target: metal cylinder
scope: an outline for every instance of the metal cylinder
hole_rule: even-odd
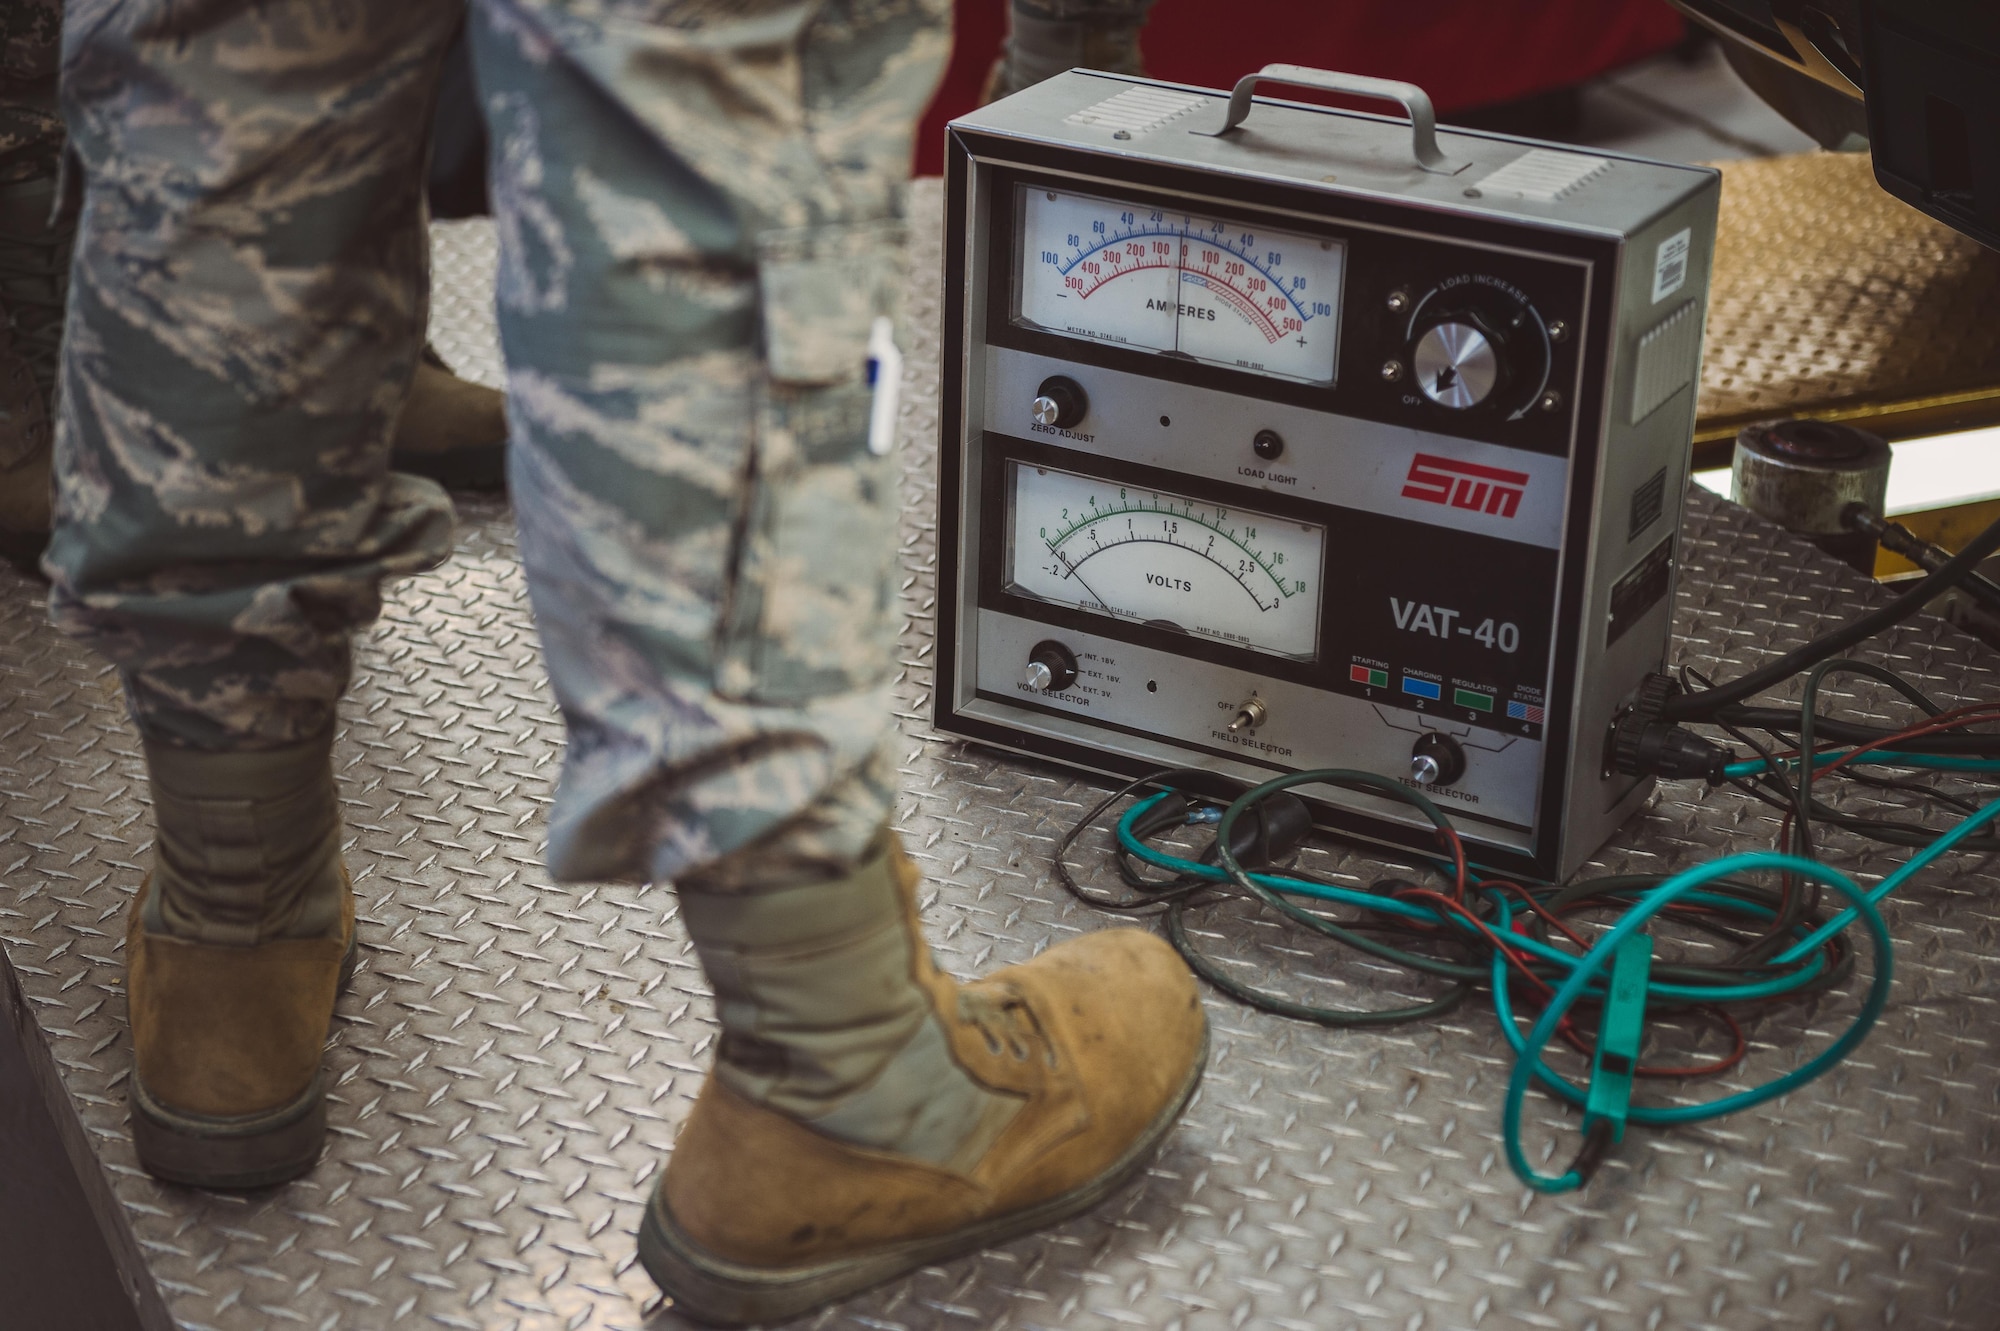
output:
[[[1747,425],[1738,434],[1732,470],[1731,499],[1775,523],[1810,538],[1823,549],[1864,573],[1873,574],[1876,550],[1874,537],[1845,525],[1841,514],[1855,502],[1878,514],[1883,511],[1891,454],[1888,444],[1878,436],[1850,426],[1805,418]]]

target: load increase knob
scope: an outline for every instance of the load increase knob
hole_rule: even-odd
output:
[[[1408,353],[1411,374],[1425,399],[1456,412],[1482,408],[1515,415],[1539,396],[1550,369],[1547,333],[1533,307],[1508,288],[1468,278],[1431,293],[1423,300],[1411,326]]]
[[[1501,376],[1500,351],[1496,340],[1474,315],[1461,315],[1432,324],[1418,337],[1412,352],[1413,366],[1419,387],[1430,400],[1443,406],[1461,410],[1474,407],[1489,399]]]
[[[1060,692],[1073,685],[1077,677],[1077,665],[1075,656],[1066,646],[1056,640],[1043,640],[1032,649],[1024,673],[1024,681],[1028,688],[1037,693]]]
[[[1040,385],[1032,405],[1032,417],[1038,424],[1064,429],[1071,428],[1081,422],[1088,410],[1088,397],[1081,385],[1068,377],[1059,375],[1046,378]]]

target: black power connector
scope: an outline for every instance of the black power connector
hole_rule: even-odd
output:
[[[1661,717],[1669,701],[1681,690],[1670,676],[1654,673],[1644,680],[1634,703],[1614,719],[1608,743],[1608,767],[1618,774],[1676,779],[1704,779],[1711,785],[1721,784],[1730,754],[1726,749]]]
[[[1231,828],[1230,849],[1235,860],[1246,869],[1275,867],[1295,853],[1312,828],[1311,813],[1303,801],[1288,792],[1278,792],[1255,806]]]

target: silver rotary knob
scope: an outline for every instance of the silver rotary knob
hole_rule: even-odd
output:
[[[1062,643],[1054,640],[1042,640],[1033,648],[1024,667],[1023,682],[1028,689],[1036,694],[1061,693],[1077,681],[1077,662],[1074,653]]]
[[[1410,780],[1420,787],[1449,787],[1464,776],[1467,764],[1464,750],[1453,738],[1435,731],[1426,731],[1413,746],[1410,765]]]
[[[1430,327],[1418,339],[1412,353],[1412,365],[1419,388],[1431,401],[1452,409],[1463,410],[1477,406],[1491,395],[1501,374],[1498,350],[1486,334],[1470,323],[1449,320]]]
[[[1081,385],[1067,376],[1055,375],[1042,380],[1031,405],[1031,414],[1034,421],[1041,426],[1068,429],[1080,423],[1088,412],[1088,397]]]

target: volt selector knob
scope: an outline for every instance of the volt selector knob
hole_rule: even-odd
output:
[[[1039,386],[1032,404],[1032,417],[1037,424],[1068,430],[1080,423],[1088,412],[1088,397],[1082,386],[1067,376],[1056,375],[1046,378]]]
[[[1073,685],[1077,677],[1077,665],[1075,655],[1063,644],[1054,640],[1043,640],[1032,649],[1025,667],[1023,680],[1026,686],[1035,693],[1059,693]]]
[[[1465,279],[1434,291],[1418,304],[1409,329],[1410,371],[1419,391],[1431,402],[1453,411],[1495,410],[1517,416],[1540,397],[1548,379],[1550,356],[1548,332],[1534,306],[1509,288]]]

